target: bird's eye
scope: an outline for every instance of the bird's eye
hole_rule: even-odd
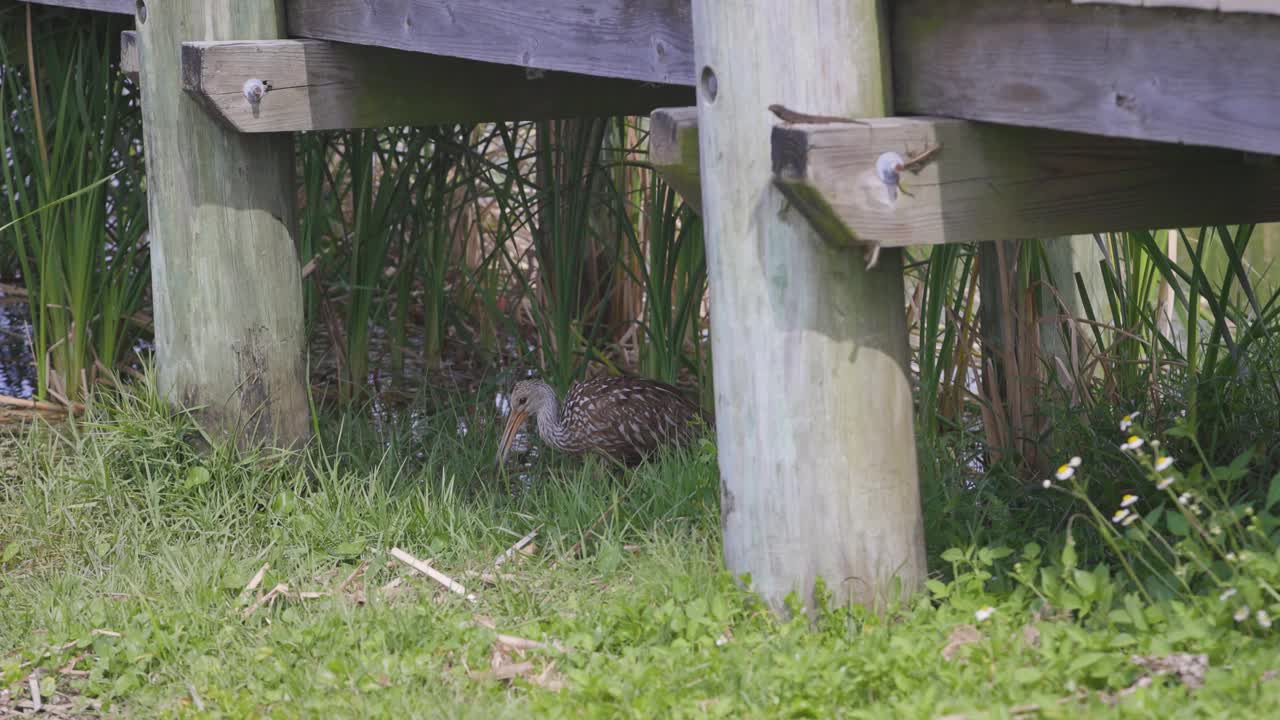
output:
[[[526,398],[520,398],[517,400],[517,404],[523,405],[526,401]]]

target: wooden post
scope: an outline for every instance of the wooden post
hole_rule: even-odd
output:
[[[693,15],[698,87],[702,205],[707,229],[725,561],[731,572],[750,572],[753,589],[777,610],[792,591],[810,604],[816,578],[822,577],[837,602],[854,601],[880,607],[892,592],[895,575],[907,592],[917,588],[926,571],[907,354],[901,250],[884,248],[874,269],[868,271],[862,250],[825,243],[773,185],[770,145],[774,102],[803,113],[874,118],[889,113],[883,11],[875,0],[773,2],[769,0],[693,0]]]
[[[296,230],[292,138],[288,135],[241,135],[213,120],[197,102],[182,91],[181,45],[182,41],[279,38],[284,20],[280,2],[209,3],[204,0],[139,0],[136,17],[145,141],[158,374],[162,392],[172,401],[188,407],[201,406],[201,420],[209,429],[233,432],[243,445],[262,441],[289,447],[308,437],[309,423],[303,363],[304,336],[300,271],[293,239]]]

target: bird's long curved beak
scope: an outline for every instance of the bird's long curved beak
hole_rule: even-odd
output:
[[[529,416],[527,412],[519,410],[512,410],[500,439],[496,460],[499,467],[504,463],[519,429],[527,420]]]

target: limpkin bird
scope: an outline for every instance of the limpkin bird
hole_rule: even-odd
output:
[[[575,384],[568,390],[562,408],[552,387],[540,380],[525,380],[516,384],[510,396],[510,414],[500,441],[497,459],[500,466],[505,461],[518,430],[531,417],[535,418],[538,434],[549,447],[574,455],[596,453],[627,464],[634,464],[664,445],[681,446],[692,440],[698,433],[697,423],[704,418],[698,408],[683,398],[677,389],[659,381],[631,376],[603,376]]]

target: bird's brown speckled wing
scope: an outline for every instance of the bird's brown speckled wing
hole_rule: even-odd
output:
[[[584,381],[573,386],[566,396],[562,411],[566,450],[576,453],[594,451],[628,462],[634,462],[666,443],[678,445],[688,442],[696,433],[697,407],[685,400],[674,387],[652,380],[628,376],[607,376]]]

